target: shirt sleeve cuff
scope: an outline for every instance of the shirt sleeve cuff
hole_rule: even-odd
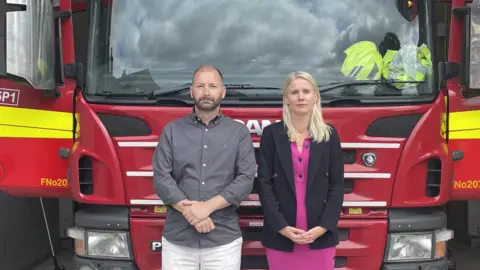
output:
[[[219,195],[224,198],[227,202],[236,207],[239,207],[240,203],[240,201],[236,200],[234,196],[229,196],[228,192],[224,191],[221,191]]]
[[[185,195],[181,194],[175,194],[168,196],[165,198],[160,198],[163,200],[164,204],[169,205],[173,205],[183,200],[187,199]]]

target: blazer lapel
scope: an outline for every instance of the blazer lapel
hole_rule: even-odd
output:
[[[310,155],[308,168],[307,189],[308,190],[313,183],[316,177],[316,173],[321,165],[322,165],[324,156],[325,156],[326,151],[325,151],[327,143],[323,142],[321,143],[313,142],[313,140],[310,146]]]
[[[275,132],[274,138],[278,155],[279,155],[279,159],[281,163],[285,174],[292,190],[295,195],[295,188],[292,157],[291,147],[291,143],[289,139],[285,129],[281,128],[280,132]]]

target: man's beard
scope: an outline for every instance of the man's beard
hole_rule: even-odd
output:
[[[205,98],[198,99],[194,98],[194,102],[196,107],[201,110],[204,111],[212,111],[216,109],[219,105],[220,103],[220,99],[216,100],[214,98],[210,98],[204,97]],[[209,102],[204,102],[207,101]]]

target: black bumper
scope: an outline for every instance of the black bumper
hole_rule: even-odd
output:
[[[384,264],[382,268],[382,270],[420,270],[418,269],[425,270],[449,270],[449,264],[446,258],[441,260],[437,261],[426,262],[402,263],[396,263]]]
[[[433,231],[437,229],[442,229],[446,228],[446,224],[447,218],[446,214],[438,209],[424,208],[414,208],[410,209],[389,209],[389,224],[388,233],[399,233],[425,231]],[[447,258],[433,261],[421,262],[413,262],[383,263],[381,270],[455,270],[455,263],[451,253],[447,251]],[[386,242],[387,248],[390,244],[388,238]],[[384,261],[387,261],[387,252],[384,256]]]
[[[74,265],[73,270],[80,270],[82,266],[89,266],[93,270],[99,269],[104,270],[108,270],[112,269],[119,270],[138,270],[134,262],[130,261],[107,260],[100,259],[82,258],[84,257],[74,256]]]

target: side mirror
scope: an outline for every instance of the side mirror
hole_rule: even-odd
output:
[[[10,76],[23,78],[35,88],[48,90],[55,89],[54,69],[55,57],[54,16],[51,0],[0,0],[0,76],[8,78]]]
[[[406,20],[411,22],[411,21],[415,19],[418,14],[418,0],[395,0],[395,3],[397,8],[400,13]]]
[[[439,83],[442,84],[448,80],[455,77],[459,76],[460,72],[460,64],[459,64],[455,62],[444,62],[440,61],[438,65],[438,69]]]

